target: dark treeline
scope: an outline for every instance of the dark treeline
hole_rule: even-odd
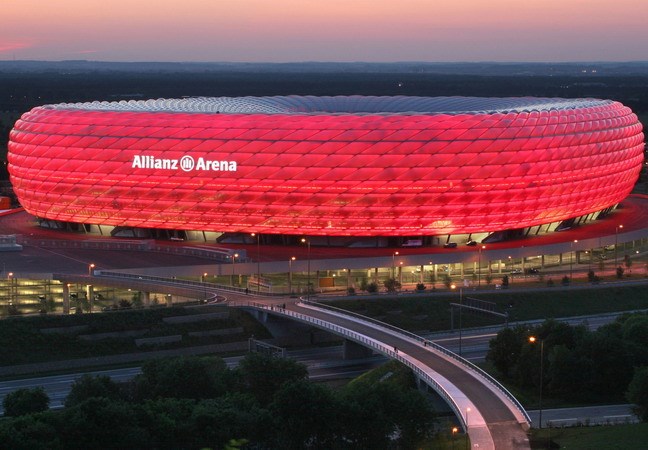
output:
[[[540,357],[542,352],[544,370],[542,382],[543,393],[546,397],[586,403],[621,402],[625,399],[639,405],[639,414],[648,420],[645,408],[648,404],[648,396],[636,394],[648,390],[648,378],[646,372],[648,365],[648,315],[644,314],[623,315],[612,323],[591,331],[584,325],[574,326],[551,320],[530,328],[524,326],[502,329],[491,342],[487,358],[504,378],[535,393],[539,392],[540,382]],[[534,343],[529,340],[532,335],[537,339]]]
[[[132,382],[117,386],[109,377],[85,375],[75,382],[62,410],[47,411],[47,398],[40,389],[25,389],[8,394],[3,403],[7,418],[0,420],[0,447],[15,449],[152,449],[221,449],[225,448],[274,449],[350,449],[389,448],[398,449],[419,448],[430,439],[433,429],[433,414],[426,398],[415,388],[412,373],[395,362],[386,367],[391,375],[375,379],[359,379],[338,390],[308,381],[306,367],[291,360],[250,353],[236,369],[228,369],[222,359],[196,357],[150,361],[143,366],[142,373]]]

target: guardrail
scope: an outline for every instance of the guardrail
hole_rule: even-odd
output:
[[[464,430],[467,430],[465,419],[460,407],[456,403],[452,396],[435,380],[426,372],[408,359],[403,357],[400,353],[389,346],[356,332],[332,323],[303,314],[286,309],[276,305],[268,305],[255,302],[240,302],[232,301],[227,304],[234,307],[248,307],[280,313],[306,323],[312,324],[330,331],[341,336],[349,338],[390,357],[397,360],[409,368],[437,392],[441,397],[445,399],[461,423]]]
[[[510,400],[519,412],[521,412],[528,424],[532,423],[530,417],[518,400],[500,383],[496,379],[473,363],[451,351],[443,347],[420,336],[387,323],[354,312],[348,311],[328,305],[312,301],[302,299],[301,302],[308,305],[335,313],[340,315],[353,317],[373,324],[398,333],[436,350],[451,358],[472,370],[482,377]]]

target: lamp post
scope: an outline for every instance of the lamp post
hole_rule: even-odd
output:
[[[395,265],[396,267],[395,260],[395,256],[399,255],[399,253],[398,251],[394,251],[392,255],[392,279],[395,279]]]
[[[544,350],[544,340],[536,338],[535,336],[529,336],[529,342],[533,344],[539,340],[540,344],[540,376],[539,399],[539,415],[538,428],[541,429],[542,427],[542,405],[543,383],[543,378],[544,356],[543,358]]]
[[[459,307],[459,356],[463,355],[462,354],[462,308],[463,302],[462,304],[463,294],[463,289],[460,285],[459,288],[459,300],[460,298]],[[453,284],[452,283],[451,288],[453,290],[457,288],[457,285]]]
[[[469,447],[469,439],[468,435],[469,425],[468,418],[468,414],[471,410],[471,408],[467,406],[465,414],[466,435],[466,449],[470,448]]]
[[[458,429],[457,427],[453,427],[451,431],[452,431],[452,446],[453,450],[454,450],[455,446],[456,435],[458,431]]]
[[[573,244],[578,242],[578,240],[573,240],[570,244],[570,248],[571,252],[570,257],[570,274],[569,279],[571,284],[572,279],[572,275],[573,273],[572,269],[573,265],[573,261],[575,254],[573,248]]]
[[[201,277],[201,283],[203,283],[203,292],[204,296],[203,298],[205,301],[206,303],[207,295],[207,288],[205,284],[208,273],[206,272],[204,272]]]
[[[232,287],[234,287],[234,283],[235,267],[235,262],[237,257],[238,259],[239,255],[238,253],[234,253],[236,254],[232,255],[232,266],[231,283]]]
[[[294,256],[289,259],[289,270],[288,283],[288,287],[289,295],[293,294],[292,293],[292,262],[296,260],[296,256],[295,258]]]
[[[311,300],[310,299],[310,292],[311,288],[310,283],[310,258],[311,260],[310,253],[311,245],[310,240],[305,239],[307,238],[302,238],[300,242],[308,244],[307,245],[307,301]]]
[[[623,225],[621,224],[615,227],[615,247],[614,251],[615,265],[614,270],[616,270],[618,266],[617,265],[617,257],[618,237],[618,233],[619,229],[623,229]]]
[[[93,269],[96,267],[94,263],[90,263],[92,264],[89,264],[88,269],[89,276],[93,276]]]
[[[260,241],[260,234],[256,233],[251,233],[252,237],[256,237],[257,249],[257,294],[260,294]]]
[[[478,266],[478,288],[480,288],[481,280],[481,259],[482,249],[483,251],[486,247],[487,246],[483,245],[479,247]]]

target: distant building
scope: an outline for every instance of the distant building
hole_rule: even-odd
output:
[[[643,159],[643,128],[630,109],[615,101],[592,99],[421,97],[285,97],[206,98],[66,104],[41,106],[23,115],[9,135],[9,169],[15,193],[26,211],[44,220],[124,227],[316,236],[381,236],[418,239],[459,234],[492,236],[512,230],[568,227],[574,221],[589,220],[610,210],[629,194],[641,171]]]

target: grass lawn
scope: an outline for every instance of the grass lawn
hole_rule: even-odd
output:
[[[638,450],[648,448],[648,423],[607,426],[581,427],[558,428],[538,430],[532,430],[532,448],[537,449],[549,448],[547,444],[550,437],[553,444],[551,448],[593,450]]]

